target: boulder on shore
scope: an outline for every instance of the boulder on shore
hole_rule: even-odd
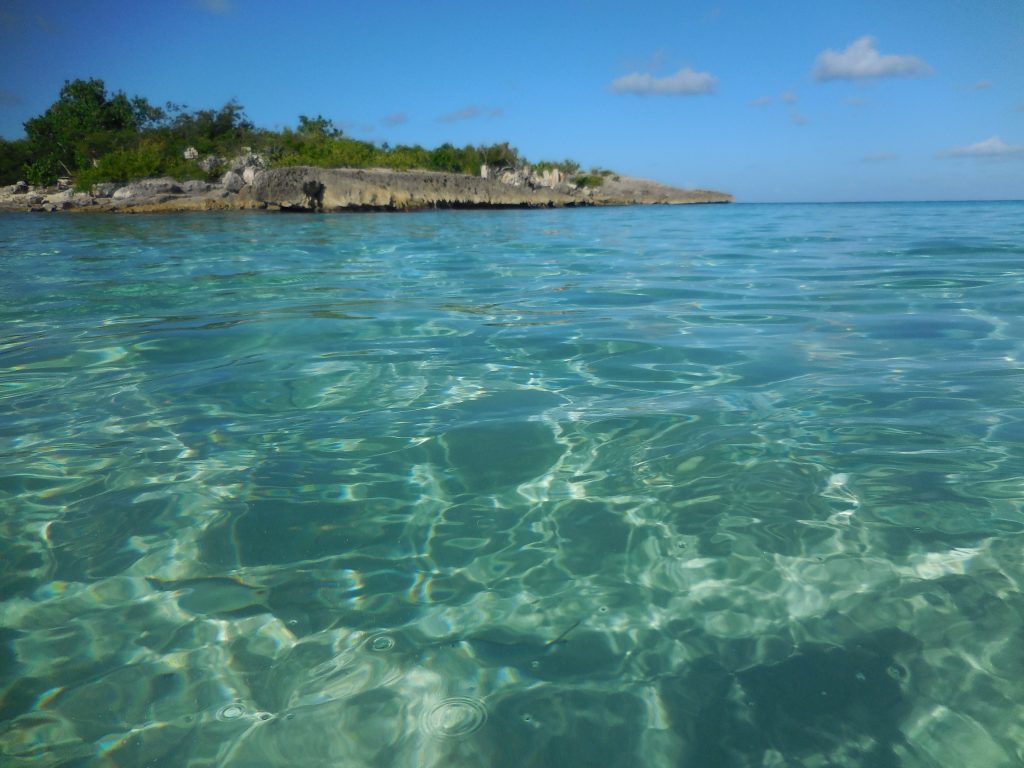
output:
[[[119,189],[120,185],[114,182],[99,182],[92,185],[90,189],[90,194],[96,198],[112,198],[115,191]]]
[[[229,171],[221,178],[221,185],[223,189],[233,193],[239,192],[244,185],[243,177],[238,173],[234,171]]]

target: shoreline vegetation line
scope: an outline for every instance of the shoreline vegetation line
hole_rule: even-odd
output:
[[[399,211],[471,208],[529,208],[734,202],[730,194],[708,190],[681,189],[642,179],[626,177],[604,168],[583,169],[573,160],[530,162],[506,142],[459,148],[447,143],[430,150],[417,145],[380,145],[347,137],[329,118],[300,115],[297,127],[273,131],[258,128],[246,118],[242,106],[232,100],[218,110],[189,110],[180,104],[155,107],[142,97],[108,93],[102,79],[66,81],[58,99],[44,113],[25,122],[25,139],[0,140],[0,211],[146,212],[223,210],[338,211]]]

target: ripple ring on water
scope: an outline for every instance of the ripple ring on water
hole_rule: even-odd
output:
[[[385,652],[389,651],[395,647],[395,640],[387,634],[381,634],[373,637],[369,640],[367,644],[370,650],[377,652]]]
[[[459,738],[470,734],[480,729],[487,721],[487,711],[482,701],[464,697],[454,697],[442,701],[433,707],[425,717],[423,723],[424,730],[431,735],[442,738]]]
[[[246,709],[243,704],[235,703],[231,703],[223,707],[218,711],[216,716],[218,720],[227,721],[237,720],[246,714]]]

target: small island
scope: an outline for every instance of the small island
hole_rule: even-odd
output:
[[[218,110],[189,111],[181,105],[152,106],[145,98],[108,93],[101,79],[67,81],[57,101],[41,115],[25,122],[26,138],[0,143],[0,210],[41,211],[141,212],[214,210],[345,211],[399,211],[471,208],[529,208],[733,202],[732,195],[715,191],[681,189],[596,168],[584,172],[574,160],[530,162],[507,143],[459,148],[447,143],[435,148],[380,145],[347,137],[328,118],[300,116],[296,129],[262,130],[246,119],[242,106],[232,100]]]

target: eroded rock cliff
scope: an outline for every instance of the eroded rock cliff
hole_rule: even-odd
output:
[[[610,177],[598,188],[577,188],[570,184],[536,188],[526,185],[512,185],[497,179],[424,171],[400,172],[385,170],[331,169],[294,167],[268,170],[255,174],[250,195],[256,200],[284,210],[330,211],[353,210],[413,210],[427,208],[557,207],[600,205],[714,203],[732,201],[731,195],[703,190],[683,190],[648,181],[623,177]]]
[[[528,208],[615,205],[709,203],[732,202],[732,195],[703,190],[683,190],[644,180],[608,175],[599,187],[579,187],[561,180],[550,186],[509,183],[500,179],[426,171],[397,171],[374,169],[327,169],[308,167],[292,167],[264,170],[247,167],[240,173],[229,169],[218,183],[198,181],[178,182],[169,178],[149,179],[122,185],[97,184],[89,194],[65,189],[33,189],[21,184],[0,189],[0,209],[39,211],[77,210],[133,212],[256,209],[295,211],[400,211],[454,208]]]

